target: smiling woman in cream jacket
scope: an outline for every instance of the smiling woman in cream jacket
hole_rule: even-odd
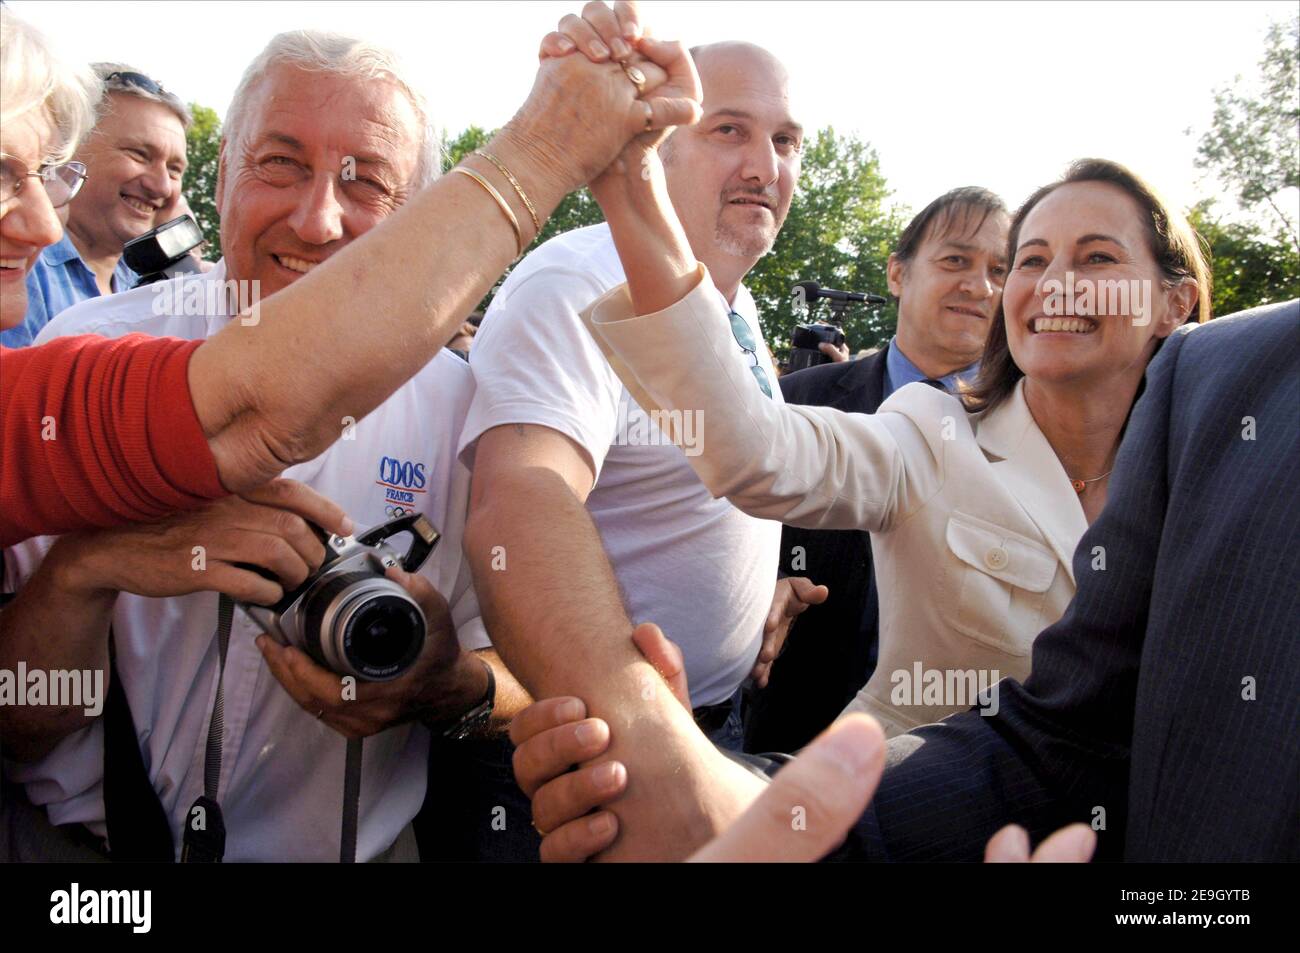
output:
[[[1062,615],[1076,588],[1072,559],[1077,542],[1105,503],[1107,477],[1145,369],[1163,338],[1190,316],[1209,317],[1209,272],[1190,226],[1130,171],[1103,159],[1078,161],[1061,180],[1036,192],[1012,219],[1008,255],[1010,270],[975,387],[960,398],[918,383],[903,387],[870,416],[774,402],[762,394],[705,269],[694,261],[662,188],[653,152],[625,160],[630,174],[594,186],[612,228],[629,281],[588,308],[587,325],[631,393],[646,410],[703,414],[701,453],[688,459],[708,488],[751,515],[804,527],[871,530],[881,611],[879,661],[875,674],[848,709],[874,714],[891,737],[976,703],[975,690],[1001,677],[1027,677],[1033,638]],[[1084,564],[1103,569],[1102,553]]]

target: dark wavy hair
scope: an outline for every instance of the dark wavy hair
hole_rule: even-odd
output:
[[[1142,178],[1119,163],[1103,159],[1090,158],[1073,161],[1062,178],[1037,190],[1022,204],[1013,217],[1008,238],[1007,259],[1010,266],[1013,262],[1021,228],[1031,210],[1047,196],[1063,185],[1085,182],[1104,182],[1117,186],[1133,198],[1143,211],[1148,244],[1168,287],[1188,278],[1196,282],[1198,290],[1197,320],[1202,323],[1211,319],[1212,275],[1202,241],[1184,215],[1172,207]],[[1011,396],[1023,373],[1011,356],[1007,338],[1003,306],[1000,302],[981,360],[979,375],[964,396],[968,410],[975,412],[994,408]]]

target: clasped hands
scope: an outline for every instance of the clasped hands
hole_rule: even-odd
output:
[[[805,749],[732,824],[688,858],[695,862],[814,861],[834,850],[866,808],[881,778],[885,756],[885,741],[879,725],[870,716],[855,714],[837,721]],[[596,763],[612,740],[606,721],[587,717],[586,705],[576,697],[556,697],[537,701],[514,718],[509,734],[517,747],[513,763],[518,784],[531,799],[534,823],[543,832],[542,859],[548,861],[584,861],[607,849],[618,836],[618,818],[604,807],[620,798],[628,783],[628,769],[616,760]],[[985,861],[1087,862],[1095,847],[1095,834],[1084,824],[1073,824],[1051,835],[1031,855],[1028,834],[1013,824],[998,831],[986,846]],[[681,651],[653,624],[642,624],[631,636],[641,654],[656,668],[675,697],[686,707],[690,705]]]
[[[629,103],[628,124],[623,132],[630,135],[629,150],[640,157],[651,153],[674,126],[697,123],[701,114],[702,86],[689,53],[680,42],[654,39],[640,21],[636,2],[615,2],[612,7],[595,0],[586,4],[581,15],[566,15],[554,31],[544,36],[538,53],[545,73],[548,61],[563,61],[576,52],[591,63],[604,66],[618,88],[625,88]],[[629,151],[623,151],[606,171],[625,171]],[[602,178],[601,169],[587,169],[587,181]],[[558,62],[551,68],[564,69]],[[591,117],[598,123],[602,117]]]

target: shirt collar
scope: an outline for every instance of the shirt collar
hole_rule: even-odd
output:
[[[92,274],[72,242],[66,229],[59,241],[44,249],[42,257],[48,266],[62,266],[74,261],[81,265],[88,274]],[[140,276],[127,265],[123,256],[118,261],[114,270],[114,276],[117,280],[117,286],[113,290],[117,292],[131,289]]]
[[[734,302],[729,308],[745,316],[747,320],[754,321],[757,316],[757,306],[752,296],[744,284],[740,284],[738,288]]]
[[[752,324],[756,323],[757,307],[753,298],[745,286],[740,284],[735,296],[734,303],[728,302],[721,290],[717,290],[720,300],[727,311],[739,314]]]
[[[899,348],[895,337],[889,343],[886,358],[887,396],[909,383],[924,381],[930,379]],[[950,393],[957,393],[959,382],[972,380],[979,369],[978,361],[966,367],[938,379]]]
[[[49,265],[62,265],[74,259],[80,261],[80,256],[65,230],[60,240],[46,248],[41,254]]]

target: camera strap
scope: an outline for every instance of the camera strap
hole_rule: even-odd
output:
[[[217,627],[215,635],[219,661],[216,690],[206,743],[204,775],[204,792],[191,806],[186,816],[180,861],[184,863],[220,863],[224,856],[226,833],[223,816],[217,799],[222,760],[224,725],[224,702],[223,681],[230,631],[233,619],[233,599],[222,593],[219,598]]]
[[[340,853],[340,863],[355,863],[357,833],[358,827],[363,738],[348,739],[345,760],[344,795],[341,830]]]
[[[229,596],[222,594],[219,599],[216,638],[219,662],[216,690],[205,749],[204,792],[192,805],[187,815],[181,854],[181,863],[220,863],[224,856],[226,833],[223,815],[218,800],[218,792],[222,761],[224,728],[224,702],[223,679],[235,603]],[[363,739],[347,740],[340,842],[340,863],[354,863],[358,828]]]
[[[103,798],[110,859],[114,861],[149,861],[170,863],[174,858],[174,844],[169,820],[145,767],[133,718],[116,663],[115,635],[111,625],[108,636],[109,656],[109,687],[103,713],[104,750],[103,761]]]

